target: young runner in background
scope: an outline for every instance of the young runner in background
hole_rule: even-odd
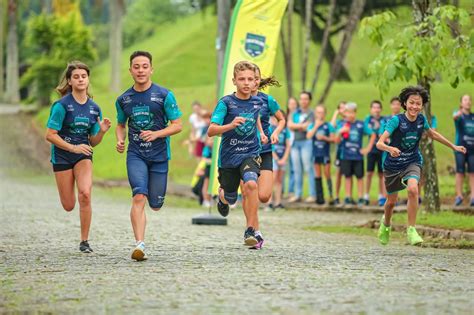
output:
[[[258,181],[259,201],[266,204],[271,198],[273,185],[273,170],[272,149],[272,145],[278,142],[279,135],[285,127],[286,123],[284,115],[275,99],[272,96],[259,91],[269,86],[279,85],[275,78],[271,77],[262,79],[259,67],[255,65],[256,70],[255,87],[252,91],[252,95],[258,97],[262,100],[263,104],[260,114],[261,125],[264,133],[268,140],[266,144],[262,144],[260,155],[261,159],[260,174]],[[276,128],[271,131],[270,128],[270,117],[275,117],[278,122]]]
[[[344,114],[345,118],[344,122],[336,134],[341,145],[340,166],[342,175],[345,177],[345,188],[346,192],[345,205],[351,205],[355,204],[352,198],[352,177],[355,176],[357,180],[358,200],[358,205],[361,206],[365,205],[363,198],[363,191],[364,163],[363,159],[373,147],[376,135],[361,121],[356,119],[357,109],[357,105],[354,103],[346,103]],[[370,135],[371,137],[366,148],[362,148],[362,144],[364,135]]]
[[[336,136],[336,150],[334,166],[336,167],[336,194],[335,203],[336,205],[340,204],[340,192],[342,180],[342,176],[340,168],[340,163],[341,145]],[[344,121],[344,114],[346,102],[342,100],[338,105],[337,109],[336,109],[330,122],[334,129],[337,130],[341,128]]]
[[[284,209],[282,202],[283,185],[283,181],[285,177],[286,166],[290,155],[291,144],[290,139],[290,134],[289,129],[285,127],[279,135],[278,142],[273,145],[273,176],[274,174],[273,193],[271,203],[272,204],[271,208],[275,210],[279,208]],[[270,120],[271,126],[270,125],[271,130],[277,127],[277,120],[273,115]]]
[[[364,197],[364,201],[366,205],[370,205],[370,193],[373,175],[376,167],[377,167],[378,177],[379,180],[378,185],[378,194],[379,192],[378,201],[379,206],[384,206],[386,199],[386,193],[384,188],[383,177],[382,152],[375,147],[374,145],[372,149],[367,156],[367,165],[366,188]],[[364,122],[365,125],[375,133],[376,137],[375,141],[379,141],[378,140],[383,117],[381,116],[382,108],[382,103],[377,100],[373,100],[370,105],[370,115],[367,116]],[[370,135],[369,138],[370,141]]]
[[[471,111],[471,107],[472,103],[470,95],[462,95],[460,102],[460,109],[454,112],[453,116],[456,132],[456,145],[463,145],[467,150],[467,154],[455,152],[456,170],[456,194],[455,205],[458,206],[462,204],[463,200],[462,187],[463,189],[464,176],[466,172],[466,168],[469,177],[470,191],[471,196],[470,207],[474,206],[474,115]]]
[[[325,121],[326,113],[326,108],[321,104],[315,107],[315,123],[309,126],[307,136],[307,138],[312,140],[313,144],[313,151],[315,175],[316,197],[316,203],[322,206],[325,202],[322,179],[322,174],[324,173],[329,194],[329,204],[334,205],[331,175],[330,150],[330,144],[335,141],[335,129],[331,124]]]

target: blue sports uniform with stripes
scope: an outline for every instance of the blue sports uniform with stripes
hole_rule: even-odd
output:
[[[392,172],[399,172],[407,169],[410,164],[416,164],[422,167],[423,161],[419,148],[419,143],[421,139],[423,132],[430,129],[427,119],[421,113],[417,116],[416,120],[412,122],[407,118],[405,114],[398,114],[390,119],[387,123],[385,130],[390,134],[390,146],[398,148],[401,152],[400,157],[392,157],[388,152],[384,152],[384,170],[388,170]]]
[[[171,157],[169,137],[158,138],[150,142],[143,141],[140,136],[141,131],[156,131],[165,129],[170,121],[179,119],[182,115],[172,92],[154,83],[145,91],[138,92],[132,86],[116,100],[117,121],[120,125],[128,122],[128,135],[129,141],[127,153],[127,172],[133,195],[140,194],[147,195],[150,208],[161,208],[164,202],[167,185],[168,161]]]
[[[468,114],[462,114],[458,119],[454,121],[456,133],[455,134],[455,144],[460,146],[464,146],[467,150],[466,154],[459,152],[455,152],[456,170],[457,173],[464,174],[466,171],[466,163],[467,165],[467,170],[470,174],[474,173],[474,113],[470,113]],[[452,115],[456,115],[459,111],[455,111]]]
[[[269,140],[266,144],[262,144],[261,151],[260,153],[265,153],[272,152],[272,145],[270,139],[271,135],[270,124],[270,116],[274,116],[279,109],[280,111],[280,106],[272,96],[261,92],[259,92],[256,96],[260,98],[263,102],[262,107],[260,111],[260,116],[263,132],[267,136]]]
[[[260,111],[263,106],[263,102],[260,97],[252,96],[246,100],[242,100],[231,94],[220,99],[212,115],[211,122],[220,125],[225,125],[229,124],[237,117],[242,117],[246,119],[242,125],[236,128],[222,134],[221,145],[220,143],[218,166],[221,168],[236,168],[240,166],[245,159],[259,156],[261,146],[257,131],[257,122]]]
[[[317,130],[312,139],[313,143],[313,156],[316,160],[320,161],[322,159],[330,160],[330,143],[326,141],[316,139],[318,134],[328,137],[332,134],[334,134],[335,130],[333,126],[328,122],[324,122],[323,124],[319,126]],[[313,123],[308,127],[308,131],[312,130],[315,124]]]
[[[89,98],[85,104],[78,103],[71,94],[68,94],[52,104],[49,118],[46,127],[58,131],[58,135],[65,141],[73,145],[85,144],[89,145],[89,137],[96,135],[100,130],[100,126],[97,120],[98,118],[102,119],[102,114],[98,105]],[[73,153],[52,145],[51,148],[51,164],[58,165],[74,164],[87,157],[86,155]]]

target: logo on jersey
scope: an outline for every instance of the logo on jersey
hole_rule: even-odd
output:
[[[468,135],[473,136],[474,134],[474,121],[465,121],[465,133]]]
[[[359,132],[356,130],[351,130],[349,136],[349,140],[352,142],[358,142],[359,140]]]
[[[149,106],[144,105],[140,106],[133,107],[132,112],[131,119],[131,123],[134,128],[142,130],[147,130],[151,128],[153,124],[153,115],[150,111],[150,110]]]
[[[163,100],[163,98],[160,98],[158,93],[151,93],[150,101],[151,99],[151,101],[161,103]]]
[[[99,115],[99,111],[94,108],[95,107],[91,105],[90,107],[89,105],[90,114],[93,115]]]
[[[245,122],[241,125],[239,126],[235,129],[237,134],[243,136],[247,136],[253,133],[255,129],[256,121],[253,113],[241,113],[240,116],[241,117],[245,118]]]
[[[418,132],[407,132],[405,136],[403,137],[401,145],[402,149],[407,150],[413,149],[418,141]]]
[[[250,57],[254,58],[258,57],[263,54],[268,45],[265,44],[266,39],[265,36],[260,35],[256,34],[248,33],[247,32],[245,40],[243,40],[245,53],[246,52]]]
[[[89,129],[90,124],[89,123],[89,118],[85,117],[76,117],[75,116],[74,121],[70,126],[70,129],[72,134],[87,134]]]
[[[126,95],[124,97],[123,95],[122,102],[124,104],[126,104],[132,102],[132,100],[130,96]]]
[[[71,112],[74,111],[74,107],[73,104],[68,104],[67,107],[67,111]]]

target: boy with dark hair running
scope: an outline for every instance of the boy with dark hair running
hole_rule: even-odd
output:
[[[260,98],[252,95],[252,90],[255,85],[256,68],[251,62],[241,61],[234,66],[234,74],[233,81],[237,91],[220,99],[213,113],[208,131],[208,137],[222,135],[219,152],[218,167],[218,179],[220,184],[217,207],[220,214],[225,217],[229,212],[229,206],[236,203],[238,196],[238,190],[241,180],[243,181],[243,194],[247,198],[243,209],[246,217],[247,227],[244,233],[244,243],[254,249],[262,248],[264,240],[259,228],[258,213],[259,200],[257,183],[260,172],[261,159],[259,155],[261,147],[257,132],[257,124],[263,103]]]
[[[431,139],[436,140],[457,152],[466,153],[466,147],[455,145],[435,130],[431,129],[425,116],[421,114],[423,107],[429,100],[428,92],[421,87],[409,86],[401,91],[399,98],[405,113],[394,116],[387,124],[385,130],[377,143],[377,149],[384,151],[384,169],[385,185],[388,195],[385,205],[385,213],[380,222],[380,227],[378,233],[379,240],[382,245],[388,244],[391,232],[391,217],[398,198],[398,192],[406,188],[408,192],[407,214],[408,218],[407,236],[409,244],[414,245],[422,243],[423,239],[419,236],[415,228],[419,194],[418,187],[423,162],[419,148],[419,143],[424,131]],[[389,145],[385,143],[390,139]]]
[[[164,203],[167,185],[168,165],[170,154],[169,136],[179,133],[182,129],[181,112],[171,91],[152,82],[151,77],[153,71],[151,54],[144,51],[135,51],[130,57],[130,72],[135,84],[119,97],[116,102],[117,118],[116,136],[117,140],[116,150],[121,154],[125,151],[126,125],[128,121],[128,133],[129,143],[127,153],[127,172],[130,185],[132,189],[132,196],[131,221],[136,242],[136,246],[132,252],[131,258],[138,261],[147,260],[144,241],[146,222],[145,205],[147,201],[150,207],[155,211],[160,210]]]

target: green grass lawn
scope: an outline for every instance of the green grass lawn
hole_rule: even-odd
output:
[[[305,228],[305,230],[309,231],[327,233],[333,233],[353,235],[359,237],[371,237],[376,240],[377,236],[377,230],[363,227],[330,226],[310,226]],[[474,249],[474,242],[462,239],[461,240],[443,239],[437,238],[425,237],[423,243],[420,247],[435,248],[446,248],[469,249]],[[391,236],[391,242],[403,243],[407,244],[406,239],[405,233],[392,231]]]
[[[422,212],[418,214],[417,219],[417,224],[426,226],[443,228],[450,229],[457,229],[467,231],[474,232],[474,216],[466,215],[449,211],[443,211],[436,213],[430,213]],[[406,224],[407,220],[407,215],[403,213],[396,213],[392,218],[392,222],[395,224]]]
[[[189,156],[183,142],[188,136],[190,127],[187,122],[191,111],[190,105],[193,100],[200,100],[207,108],[212,109],[216,103],[216,68],[215,37],[217,33],[217,20],[209,11],[204,14],[198,14],[181,19],[175,23],[159,25],[155,35],[124,50],[121,65],[122,90],[129,88],[133,83],[128,72],[128,57],[133,50],[149,50],[153,55],[154,70],[153,81],[171,89],[175,94],[183,114],[184,127],[182,133],[172,137],[172,158],[170,170],[170,179],[180,183],[189,183],[196,163],[195,159]],[[126,178],[125,155],[116,154],[114,130],[116,113],[114,104],[118,94],[109,91],[110,60],[104,60],[92,67],[91,86],[94,99],[101,107],[105,117],[111,118],[114,123],[112,129],[104,138],[103,143],[94,149],[94,174],[97,178],[116,179]],[[340,100],[355,101],[359,106],[359,118],[363,119],[368,113],[370,100],[381,98],[378,91],[372,82],[366,80],[365,71],[372,58],[377,54],[378,48],[369,44],[367,40],[355,36],[346,60],[346,64],[354,81],[350,83],[342,82],[335,83],[326,102],[330,114]],[[438,117],[440,131],[450,139],[454,139],[454,126],[451,117],[452,110],[457,108],[460,95],[474,91],[474,83],[461,84],[457,89],[452,89],[447,83],[434,83],[432,89],[432,97],[433,111]],[[447,168],[453,165],[453,154],[445,147],[436,144],[442,196],[452,196],[454,192],[454,178],[447,173]],[[281,48],[276,59],[275,74],[284,86],[270,91],[284,109],[286,105],[286,93]],[[405,83],[395,83],[389,93],[383,98],[384,114],[389,114],[388,101],[391,96],[397,95]],[[313,44],[311,48],[309,69],[313,69],[319,53],[319,47]],[[324,86],[328,71],[328,65],[324,64],[315,99]],[[49,108],[44,108],[37,116],[38,122],[44,126],[49,113]],[[295,69],[294,78],[300,78],[300,64],[297,60],[294,65]],[[302,87],[297,79],[294,83],[296,91]],[[409,10],[401,9],[401,14],[408,15]],[[299,47],[297,35],[293,47]],[[370,193],[375,197],[375,189]],[[336,40],[333,46],[339,45]]]

